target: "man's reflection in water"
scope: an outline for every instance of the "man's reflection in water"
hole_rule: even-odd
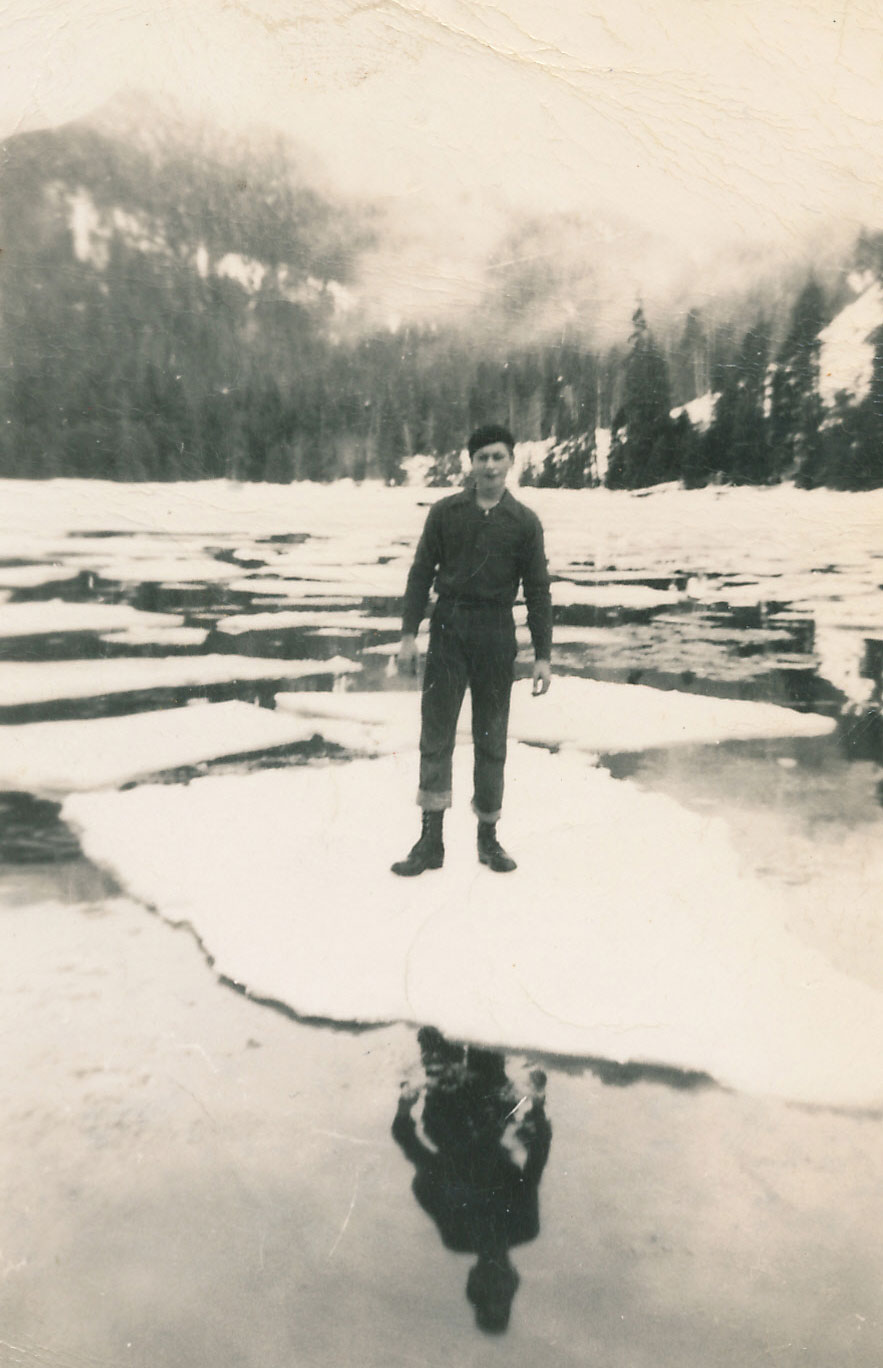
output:
[[[479,1256],[468,1276],[466,1294],[475,1309],[477,1324],[487,1332],[505,1331],[519,1278],[508,1256],[510,1247],[535,1239],[539,1231],[538,1186],[549,1152],[552,1131],[545,1114],[545,1076],[541,1069],[532,1070],[523,1088],[517,1088],[506,1075],[503,1056],[496,1051],[451,1045],[436,1029],[427,1026],[417,1034],[426,1081],[420,1088],[403,1087],[392,1133],[417,1170],[412,1189],[423,1209],[434,1219],[446,1248]],[[422,1093],[421,1137],[414,1112]]]

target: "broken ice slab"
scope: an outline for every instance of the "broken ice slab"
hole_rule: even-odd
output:
[[[240,701],[197,703],[184,707],[96,719],[38,722],[4,728],[0,753],[0,788],[49,795],[122,784],[138,777],[222,757],[265,751],[310,739],[316,729],[307,720]]]
[[[186,555],[163,558],[157,558],[155,546],[152,558],[138,559],[123,557],[97,559],[89,566],[100,579],[121,583],[172,583],[179,584],[221,582],[229,580],[240,573],[239,568],[203,554]]]
[[[369,616],[351,612],[320,612],[283,609],[278,611],[270,612],[232,615],[218,620],[216,627],[219,632],[233,636],[254,632],[273,632],[310,627],[329,627],[333,626],[353,628],[365,631],[380,630],[400,630],[400,623],[397,618]]]
[[[577,584],[568,580],[554,581],[551,587],[553,603],[557,606],[586,606],[600,608],[618,608],[641,609],[665,607],[683,602],[686,595],[679,590],[650,587],[644,584],[618,582],[598,584]]]
[[[171,647],[197,647],[204,643],[208,635],[208,628],[190,626],[168,627],[133,626],[133,627],[101,634],[101,640],[110,645],[124,647],[158,646]]]
[[[89,856],[110,868],[128,893],[194,930],[220,975],[305,1015],[364,1022],[398,1019],[432,1024],[461,1040],[616,1060],[653,1062],[706,1073],[732,1087],[808,1102],[879,1107],[883,1099],[879,1061],[883,995],[831,965],[788,930],[806,889],[781,886],[748,870],[724,823],[586,764],[584,757],[515,746],[509,760],[505,838],[520,860],[516,875],[502,879],[475,864],[469,748],[457,748],[454,766],[455,807],[448,816],[445,868],[418,880],[396,879],[388,865],[401,854],[414,824],[414,756],[199,779],[190,784],[73,796],[63,805]]]
[[[509,733],[514,739],[548,747],[572,747],[592,753],[632,752],[673,745],[827,735],[837,727],[833,719],[764,703],[707,697],[668,690],[555,676],[550,692],[542,698],[532,697],[530,681],[519,681],[513,688]],[[276,707],[316,721],[316,729],[329,740],[336,739],[335,722],[361,723],[367,737],[388,729],[393,744],[382,749],[402,749],[402,743],[415,745],[419,734],[419,695],[412,690],[331,694],[277,694]],[[470,736],[471,716],[468,695],[458,722],[458,736]]]
[[[76,579],[80,573],[80,568],[45,562],[31,564],[0,567],[0,587],[7,589],[27,589]]]
[[[38,601],[0,605],[0,640],[6,637],[78,632],[100,632],[137,626],[146,627],[176,627],[184,625],[184,618],[180,615],[143,612],[126,604],[108,604],[100,602],[74,602],[53,599],[46,601]]]
[[[78,698],[214,684],[235,681],[278,680],[324,674],[340,674],[357,671],[359,666],[340,657],[327,660],[286,660],[223,654],[148,658],[138,657],[103,660],[74,660],[59,662],[5,662],[0,673],[0,708]]]

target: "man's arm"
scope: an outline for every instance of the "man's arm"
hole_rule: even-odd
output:
[[[543,1106],[535,1104],[530,1114],[531,1125],[529,1134],[523,1138],[527,1155],[523,1171],[525,1181],[538,1184],[549,1155],[552,1135],[552,1130]]]
[[[404,597],[402,639],[398,654],[398,669],[404,673],[416,673],[418,656],[416,637],[420,624],[425,614],[429,593],[440,558],[440,550],[437,507],[435,504],[429,511],[408,578]]]
[[[424,1170],[434,1167],[437,1163],[438,1157],[435,1152],[422,1143],[416,1132],[416,1125],[411,1110],[417,1099],[417,1093],[406,1089],[400,1097],[392,1128],[392,1134],[405,1154],[419,1169]]]
[[[535,661],[533,672],[533,692],[535,696],[545,694],[551,685],[552,610],[549,577],[542,526],[536,517],[532,515],[522,569],[522,581],[527,611],[528,625],[534,647]]]

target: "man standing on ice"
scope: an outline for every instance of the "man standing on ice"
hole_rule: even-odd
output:
[[[496,872],[511,872],[517,865],[497,841],[496,828],[502,804],[510,696],[517,648],[512,610],[520,583],[523,589],[534,652],[533,695],[546,694],[551,682],[551,603],[542,527],[536,515],[507,491],[506,481],[514,461],[514,439],[507,428],[489,424],[476,430],[469,439],[471,486],[434,504],[428,515],[407,582],[398,668],[403,673],[416,673],[418,662],[416,636],[434,580],[438,600],[432,614],[423,685],[418,804],[422,810],[422,833],[406,858],[392,865],[393,873],[411,877],[444,864],[443,817],[452,800],[452,762],[458,718],[467,684],[471,693],[474,754],[474,811],[478,819],[478,859]]]

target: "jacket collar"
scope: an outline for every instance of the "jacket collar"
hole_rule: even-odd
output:
[[[478,507],[475,486],[469,483],[459,494],[454,496],[459,503]],[[492,508],[500,508],[514,513],[517,502],[509,489],[505,487],[499,501]]]

